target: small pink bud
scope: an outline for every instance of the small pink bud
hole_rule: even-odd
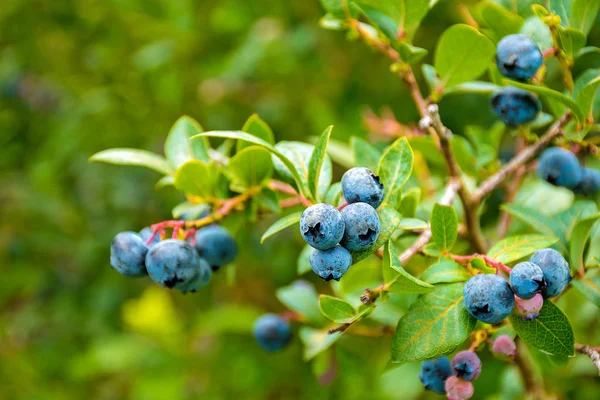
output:
[[[513,360],[517,354],[517,350],[516,345],[514,341],[510,336],[506,335],[500,335],[495,340],[492,347],[492,352],[499,358]]]
[[[523,320],[532,320],[538,317],[540,311],[543,305],[543,298],[541,294],[536,294],[532,299],[526,300],[515,296],[515,312],[522,317]]]
[[[455,376],[450,376],[445,382],[445,388],[448,400],[465,400],[469,399],[473,396],[474,392],[474,388],[471,382],[463,380]]]

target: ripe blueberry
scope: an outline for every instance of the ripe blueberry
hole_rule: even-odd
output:
[[[544,298],[549,298],[554,297],[562,292],[571,280],[570,269],[569,265],[565,258],[557,251],[551,248],[547,248],[535,252],[530,259],[530,262],[539,266],[543,273],[546,285],[541,292]]]
[[[317,250],[316,248],[310,256],[310,263],[313,271],[320,277],[326,281],[333,279],[337,281],[348,271],[352,263],[352,257],[348,250],[341,246],[338,245],[328,250]]]
[[[528,262],[521,262],[513,268],[510,274],[510,285],[515,295],[523,299],[531,299],[538,293],[540,293],[545,285],[543,272],[538,265]]]
[[[254,325],[253,332],[256,340],[263,349],[269,351],[276,351],[285,347],[291,341],[291,328],[288,322],[274,314],[266,314],[257,319]]]
[[[500,89],[493,93],[491,100],[491,105],[492,109],[499,119],[509,126],[516,126],[528,123],[534,120],[542,107],[539,101],[531,92],[514,87],[508,86]]]
[[[145,227],[138,233],[142,240],[143,240],[145,244],[149,238],[153,235],[153,230],[149,227]],[[160,242],[160,236],[161,235],[157,234],[152,241],[148,246],[149,247],[150,247]]]
[[[367,203],[354,203],[348,205],[342,210],[341,214],[345,227],[344,234],[340,243],[347,249],[353,251],[358,251],[366,249],[376,241],[379,235],[380,229],[380,219],[375,209]]]
[[[183,292],[191,291],[196,287],[205,285],[210,278],[211,271],[207,264],[201,261],[196,250],[190,245],[184,241],[172,239],[167,239],[157,244],[150,249],[146,257],[146,263],[148,272],[153,281],[162,286],[169,288],[175,288]]]
[[[514,341],[510,336],[506,335],[499,335],[494,341],[492,347],[492,351],[497,358],[512,360],[517,354],[517,350],[516,345]]]
[[[472,351],[461,351],[454,356],[451,363],[457,377],[467,381],[472,381],[476,379],[480,375],[481,371],[481,361],[477,355],[477,354]]]
[[[576,187],[580,182],[582,178],[582,170],[576,156],[569,151],[564,149],[555,147],[545,150],[540,157],[537,172],[538,176],[542,179],[554,185],[570,188]]]
[[[600,190],[600,171],[593,169],[583,167],[581,181],[572,189],[576,194],[580,194],[585,196],[589,196],[594,194]]]
[[[505,37],[498,43],[496,53],[496,64],[501,74],[506,77],[518,80],[527,80],[533,77],[543,63],[543,56],[538,46],[528,36],[521,34],[513,34]]]
[[[493,324],[498,323],[504,319],[510,314],[514,307],[514,295],[508,283],[501,277],[497,275],[487,274],[479,274],[469,279],[464,288],[464,303],[467,310],[474,317],[486,323]]]
[[[300,221],[300,231],[305,241],[314,248],[321,250],[326,250],[331,248],[338,244],[342,238],[344,233],[344,224],[341,213],[332,205],[323,203],[319,203],[309,207],[303,211]]]
[[[376,208],[382,203],[384,196],[384,187],[379,178],[370,169],[362,167],[356,167],[346,171],[341,180],[342,190],[345,200],[349,203],[354,203],[361,202],[366,203]]]
[[[426,390],[430,390],[440,394],[445,394],[444,383],[448,378],[453,375],[451,364],[447,357],[442,357],[437,359],[424,361],[421,365],[421,372],[419,376],[420,381],[424,384]]]
[[[111,248],[110,265],[122,275],[130,277],[137,277],[147,275],[145,260],[148,249],[141,237],[137,234],[133,232],[121,232],[115,236],[111,244]]]
[[[195,236],[196,242],[195,247],[199,255],[207,261],[214,272],[222,266],[232,262],[237,257],[238,249],[236,241],[227,230],[218,225],[211,225],[197,231]]]
[[[544,301],[542,294],[536,294],[533,298],[526,300],[515,296],[515,313],[520,316],[521,316],[523,320],[529,321],[534,319],[538,317]]]
[[[455,376],[451,376],[446,380],[445,385],[445,390],[447,394],[447,400],[464,400],[469,399],[473,396],[474,392],[474,387],[470,381],[466,381]]]

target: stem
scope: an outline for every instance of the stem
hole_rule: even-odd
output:
[[[349,203],[345,201],[344,203],[340,205],[337,209],[339,210],[337,211],[342,211],[345,207],[349,205]]]
[[[513,179],[511,180],[506,189],[504,204],[513,202],[520,187],[527,169],[525,165],[521,165],[515,172]],[[511,215],[508,211],[504,210],[501,216],[499,226],[497,232],[497,237],[502,238],[507,234],[511,221]],[[522,137],[517,137],[517,155],[524,150],[525,142]]]
[[[527,358],[523,356],[523,352],[524,346],[522,346],[519,339],[517,355],[515,357],[514,362],[518,367],[521,373],[524,383],[526,394],[532,395],[536,398],[541,398],[539,395],[543,393],[543,389],[540,384],[538,380],[535,376],[535,373],[531,364]]]
[[[453,260],[463,264],[471,262],[474,258],[480,258],[484,260],[487,265],[489,265],[497,270],[501,270],[505,272],[509,273],[513,270],[504,264],[498,261],[494,260],[486,255],[482,254],[464,255],[456,255],[450,254],[450,256]]]
[[[599,372],[599,376],[600,374],[600,355],[596,349],[586,345],[579,344],[575,344],[575,350],[579,353],[583,354],[589,357],[593,364]]]

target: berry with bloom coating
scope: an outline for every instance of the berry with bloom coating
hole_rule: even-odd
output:
[[[533,77],[543,63],[543,56],[538,46],[534,43],[532,39],[523,34],[513,34],[505,37],[498,43],[496,53],[496,64],[501,74],[506,77],[518,80],[527,80]]]
[[[348,250],[341,246],[338,245],[328,250],[317,250],[316,248],[310,256],[310,263],[313,271],[320,277],[326,281],[333,279],[337,281],[348,271],[352,263],[352,257]]]
[[[426,390],[430,390],[440,394],[445,394],[444,384],[448,377],[453,375],[451,364],[447,357],[442,357],[437,359],[424,361],[421,365],[421,372],[419,376],[420,381],[424,384]]]
[[[211,225],[197,231],[195,236],[196,242],[195,247],[199,255],[207,261],[214,272],[222,266],[231,262],[237,257],[238,249],[236,241],[227,230],[218,225]]]
[[[581,182],[582,176],[582,169],[579,164],[577,157],[571,152],[562,148],[555,147],[545,150],[540,157],[537,172],[539,177],[553,185],[557,186],[561,186],[569,188],[574,188]]]
[[[501,277],[497,275],[487,274],[479,274],[469,279],[464,288],[464,303],[467,310],[474,317],[486,323],[493,324],[498,323],[507,317],[512,311],[514,307],[514,295],[508,283]]]
[[[110,265],[122,275],[130,277],[139,277],[147,274],[145,260],[148,249],[141,237],[137,234],[133,232],[121,232],[115,236],[111,244],[111,248]]]
[[[326,250],[331,248],[340,242],[344,234],[345,226],[340,212],[332,205],[323,203],[319,203],[309,207],[303,211],[300,221],[300,231],[305,241],[314,248],[321,250]]]
[[[523,299],[532,299],[536,294],[541,292],[545,285],[543,273],[539,266],[530,262],[522,262],[514,266],[510,274],[510,285],[515,295]]]
[[[153,234],[153,230],[149,227],[145,227],[138,233],[142,240],[143,240],[145,244]],[[151,243],[146,246],[151,247],[160,242],[160,235],[157,233]]]
[[[452,400],[464,400],[469,399],[473,396],[474,392],[474,387],[470,381],[466,381],[455,376],[451,376],[446,380],[445,385],[445,390],[447,394],[447,399]]]
[[[492,351],[498,358],[511,360],[515,358],[517,354],[517,349],[516,345],[514,341],[510,336],[506,335],[500,335],[494,340],[492,347]]]
[[[539,266],[543,273],[546,285],[542,290],[542,295],[546,298],[554,297],[562,292],[571,280],[570,269],[569,265],[565,258],[557,251],[551,248],[547,248],[535,252],[530,259],[530,262]]]
[[[379,216],[374,208],[368,204],[364,203],[353,203],[345,207],[341,212],[342,218],[345,225],[344,235],[341,240],[341,244],[347,249],[353,251],[358,251],[366,249],[375,242],[379,235],[380,229],[380,221]]]
[[[212,270],[210,266],[207,261],[202,258],[199,259],[200,264],[198,272],[195,278],[177,288],[183,293],[194,293],[198,291],[202,287],[206,286],[209,282],[212,275]]]
[[[515,296],[515,313],[520,316],[524,320],[528,321],[537,318],[542,307],[544,302],[542,294],[537,294],[531,299],[526,300]]]
[[[531,93],[525,90],[508,86],[495,91],[491,98],[491,103],[492,109],[499,119],[509,126],[516,126],[532,122],[536,117],[541,108],[541,104],[537,98]]]
[[[600,171],[584,167],[582,170],[582,175],[581,180],[573,189],[573,193],[580,194],[585,196],[589,196],[594,194],[600,190]]]
[[[384,187],[379,178],[370,169],[362,167],[356,167],[346,171],[341,180],[342,190],[345,200],[349,203],[354,203],[361,202],[366,203],[376,208],[382,203],[384,196]]]
[[[454,356],[452,360],[452,366],[456,373],[457,377],[467,381],[472,381],[476,379],[480,375],[481,371],[481,361],[475,352],[471,351],[461,351]]]
[[[291,328],[288,322],[274,314],[265,314],[258,319],[255,323],[253,329],[254,336],[259,345],[265,350],[270,351],[276,351],[285,347],[291,341]]]

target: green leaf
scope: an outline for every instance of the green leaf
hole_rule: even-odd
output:
[[[421,189],[414,187],[408,189],[403,192],[402,198],[399,210],[403,216],[410,217],[414,217],[421,197]]]
[[[515,81],[505,80],[503,82],[508,85],[510,85],[521,88],[559,102],[563,104],[573,111],[574,116],[581,122],[586,118],[583,112],[579,106],[574,100],[567,96],[557,91],[550,89],[546,87],[527,84]]]
[[[399,20],[399,32],[404,33],[409,37],[411,37],[419,26],[421,21],[425,16],[430,8],[430,4],[435,4],[429,0],[406,0],[392,1],[386,0],[385,3],[393,4],[397,9]],[[382,1],[372,0],[370,1],[377,3]]]
[[[385,150],[378,164],[377,174],[384,186],[385,194],[382,205],[389,204],[395,208],[400,200],[401,190],[403,186],[409,178],[412,172],[414,155],[406,137],[397,140]]]
[[[273,168],[271,156],[267,150],[259,146],[251,146],[245,148],[238,152],[232,157],[227,165],[228,170],[232,172],[237,181],[243,188],[248,188],[260,186],[263,182],[272,176]]]
[[[600,0],[573,0],[571,5],[570,22],[571,26],[583,32],[587,36],[593,26],[600,7]]]
[[[318,202],[320,199],[320,193],[319,186],[321,171],[327,155],[327,149],[333,127],[334,126],[329,126],[319,138],[314,148],[308,164],[308,186],[314,197]]]
[[[207,204],[199,204],[184,202],[179,204],[172,209],[172,214],[173,218],[178,219],[185,213],[189,213],[187,214],[190,215],[198,216],[210,211],[210,206]]]
[[[381,157],[381,152],[373,146],[368,142],[362,139],[355,136],[351,136],[350,143],[354,157],[354,161],[356,165],[368,168],[373,171],[377,171],[378,164]]]
[[[577,271],[585,267],[584,253],[586,244],[588,240],[593,227],[596,222],[600,217],[600,213],[593,216],[579,220],[573,229],[570,241],[570,250],[569,252],[572,270]]]
[[[156,182],[155,187],[156,190],[161,189],[168,186],[174,186],[174,177],[171,175],[165,175],[160,179]]]
[[[312,269],[310,262],[310,255],[313,253],[314,249],[310,246],[307,243],[303,248],[297,260],[297,274],[302,275],[306,273]]]
[[[434,67],[428,64],[423,64],[421,68],[424,78],[429,88],[429,90],[432,96],[436,93],[437,88],[441,86],[442,83],[436,70]]]
[[[263,235],[260,241],[262,243],[267,239],[277,233],[299,222],[303,211],[299,211],[294,213],[287,215],[281,218],[271,225]]]
[[[257,114],[252,114],[248,119],[241,130],[250,134],[263,140],[268,143],[275,144],[274,135],[271,129],[267,123],[260,118]],[[241,151],[242,149],[251,145],[250,143],[242,141],[238,141],[236,146],[237,152]]]
[[[289,309],[302,315],[309,322],[322,326],[326,321],[319,308],[319,302],[317,293],[315,290],[313,285],[305,281],[300,280],[292,283],[291,285],[279,288],[276,292],[277,299]]]
[[[401,215],[394,209],[382,206],[378,210],[381,223],[380,232],[378,237],[374,244],[369,247],[368,249],[360,251],[351,252],[353,261],[354,264],[370,255],[385,244],[396,230],[401,220]]]
[[[124,148],[115,148],[102,151],[95,154],[89,158],[89,162],[100,162],[117,165],[125,165],[145,167],[166,175],[171,174],[173,171],[165,158],[157,154],[144,150]]]
[[[414,64],[422,60],[428,53],[427,49],[416,47],[404,42],[400,42],[397,47],[399,51],[400,57],[402,61],[408,64]]]
[[[528,344],[548,354],[560,356],[574,356],[574,336],[570,322],[566,315],[555,304],[550,301],[545,301],[539,315],[536,319],[529,321],[525,321],[519,316],[514,313],[509,316],[510,321],[517,334]]]
[[[520,33],[530,37],[538,46],[542,52],[546,50],[554,47],[553,37],[549,27],[539,18],[533,16],[526,19],[523,25],[520,30]]]
[[[473,93],[478,94],[491,94],[497,90],[501,88],[501,86],[488,82],[474,81],[458,84],[445,90],[444,91],[444,95],[459,94]]]
[[[323,198],[323,202],[333,205],[337,207],[342,204],[342,191],[341,182],[336,182],[329,187]]]
[[[464,282],[470,279],[471,275],[466,272],[462,266],[450,259],[446,258],[442,258],[440,261],[426,269],[420,279],[431,284],[447,283]]]
[[[586,42],[586,38],[584,34],[580,31],[576,29],[572,28],[558,28],[558,35],[560,43],[560,48],[564,50],[568,57],[574,58],[577,53],[585,46]]]
[[[561,26],[569,26],[570,13],[572,0],[549,0],[549,10],[555,12],[561,19]]]
[[[344,300],[334,297],[326,295],[319,295],[319,307],[324,316],[337,323],[346,323],[352,321],[356,315],[356,311],[352,305]]]
[[[470,175],[477,174],[477,160],[473,148],[469,142],[462,136],[454,135],[450,140],[451,151],[454,153],[457,162],[461,170]]]
[[[593,124],[592,108],[597,89],[600,84],[600,69],[589,69],[579,76],[575,83],[573,94],[574,98],[589,122]]]
[[[421,296],[411,305],[407,313],[400,319],[395,333],[392,339],[392,346],[391,355],[393,363],[402,363],[437,358],[449,354],[465,342],[476,325],[476,319],[469,314],[464,305],[463,298],[463,285],[459,283],[437,285],[435,291]]]
[[[205,198],[211,197],[214,193],[215,187],[219,174],[218,170],[199,160],[191,160],[181,165],[175,173],[175,185],[176,189],[187,194],[198,196]]]
[[[337,164],[348,169],[355,167],[356,165],[353,158],[352,152],[349,145],[343,142],[334,139],[330,139],[329,144],[327,149],[327,153],[332,160]],[[314,143],[319,139],[315,138]],[[308,139],[312,142],[312,137]]]
[[[462,24],[456,24],[447,29],[442,35],[436,48],[434,66],[442,80],[444,87],[448,87],[477,78],[487,69],[489,64],[493,59],[495,52],[495,47],[491,40],[470,26]]]
[[[458,219],[455,209],[451,206],[446,206],[436,203],[433,208],[431,219],[432,238],[431,243],[434,244],[436,249],[442,252],[450,251],[455,244],[458,232]]]
[[[511,12],[499,5],[490,1],[483,1],[477,5],[476,9],[479,13],[479,18],[475,17],[481,24],[493,30],[500,38],[512,34],[518,33],[525,20],[517,14]]]
[[[427,228],[428,224],[428,223],[422,220],[414,218],[402,218],[399,225],[398,224],[398,229],[407,230],[422,230]]]
[[[499,262],[506,264],[520,259],[532,254],[539,249],[546,248],[559,241],[556,237],[533,234],[528,235],[520,235],[507,237],[497,242],[488,252],[489,257]]]
[[[571,282],[572,285],[584,295],[584,296],[598,307],[600,307],[600,277],[588,277],[586,274],[586,277],[580,279],[576,279]]]
[[[209,153],[210,145],[207,139],[197,140],[191,141],[190,138],[203,132],[203,130],[199,123],[189,116],[183,116],[175,122],[168,135],[164,145],[164,149],[165,155],[170,164],[175,170],[188,161],[193,160],[199,160],[205,163],[210,163]]]
[[[383,260],[383,271],[384,279],[390,292],[402,294],[421,294],[428,293],[434,290],[436,288],[428,283],[420,280],[409,274],[401,265],[395,248],[392,242],[388,241],[384,247]]]
[[[263,187],[260,193],[256,194],[254,198],[259,204],[265,207],[275,214],[281,214],[281,208],[279,204],[279,199],[277,193],[269,188]]]
[[[338,332],[332,334],[328,334],[328,329],[322,330],[311,328],[305,326],[299,329],[299,337],[304,346],[303,358],[304,362],[309,361],[322,352],[328,349],[332,345],[341,337],[342,333]]]

